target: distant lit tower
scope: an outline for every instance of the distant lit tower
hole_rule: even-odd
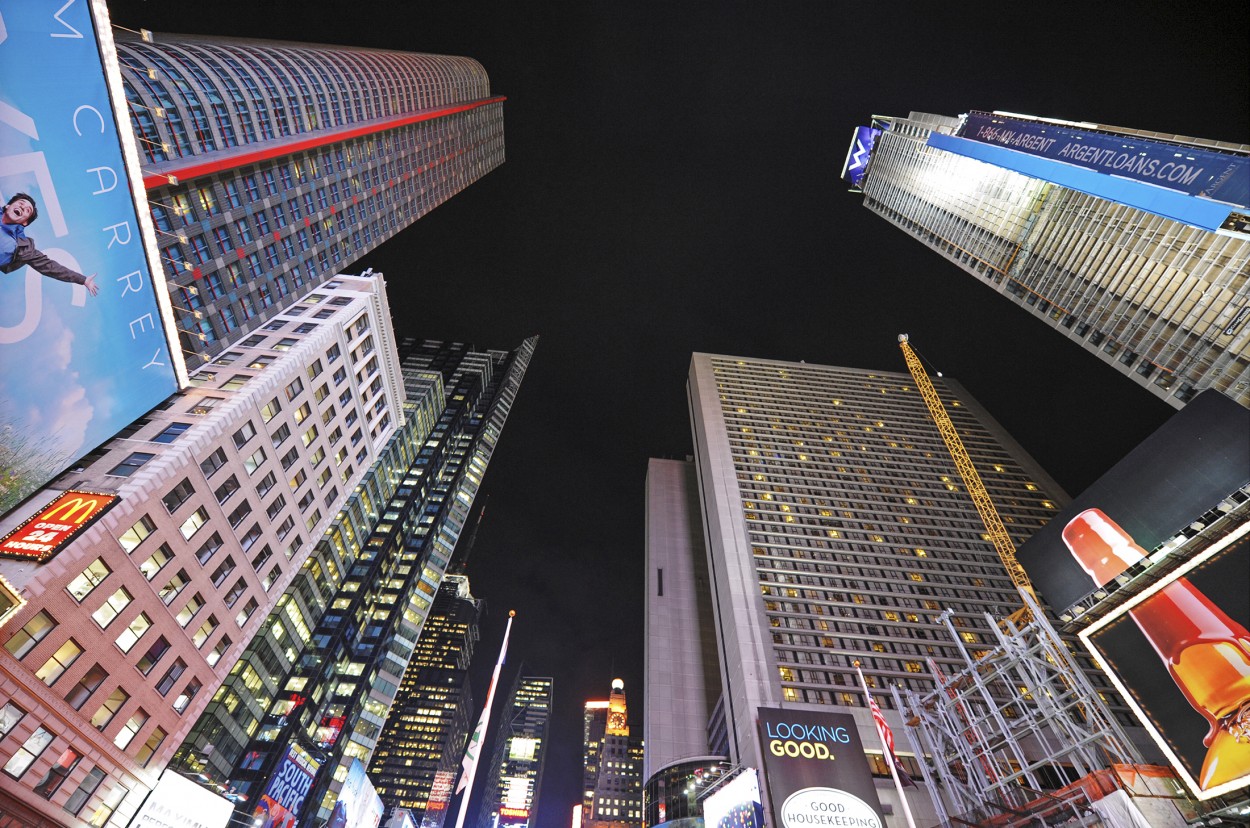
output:
[[[175,315],[192,369],[203,355],[213,355],[262,325],[295,294],[316,286],[504,162],[503,97],[492,95],[485,69],[471,58],[284,42],[160,34],[149,40],[117,30],[121,72]]]
[[[369,774],[388,811],[397,808],[407,809],[420,828],[442,828],[464,745],[471,726],[472,694],[467,673],[479,635],[478,623],[481,603],[470,594],[468,579],[461,575],[447,575],[436,596],[369,766]]]
[[[1250,146],[1088,123],[975,111],[957,118],[916,112],[906,117],[878,117],[858,130],[848,156],[846,177],[864,192],[864,205],[1174,406],[1180,407],[1202,389],[1213,387],[1250,406],[1250,206]]]
[[[642,828],[642,804],[641,777],[643,746],[642,740],[630,737],[624,682],[619,678],[612,681],[610,698],[606,701],[588,701],[585,706],[584,723],[584,791],[581,814],[583,828]]]
[[[479,806],[477,825],[481,828],[539,828],[537,818],[543,771],[549,744],[549,730],[553,701],[553,678],[518,675],[510,693],[494,738],[494,751],[490,766],[490,775]]]

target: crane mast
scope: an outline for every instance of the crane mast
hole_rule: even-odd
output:
[[[909,370],[960,474],[986,529],[989,537],[1011,579],[1018,590],[1038,600],[1026,573],[1017,560],[1015,547],[1006,530],[1002,520],[930,379],[908,342],[908,334],[899,334],[899,343]],[[1021,615],[1027,621],[1027,603],[1025,608],[1014,615]]]

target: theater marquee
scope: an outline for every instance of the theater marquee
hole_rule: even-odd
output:
[[[99,518],[121,498],[116,495],[69,490],[59,496],[33,516],[0,539],[0,556],[30,560],[42,563],[50,559]]]

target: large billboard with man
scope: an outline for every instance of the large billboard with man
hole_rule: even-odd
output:
[[[167,335],[168,301],[157,258],[128,122],[119,123],[113,101],[122,101],[117,64],[103,2],[84,0],[32,0],[0,6],[0,176],[0,486],[0,516],[61,471],[174,392],[185,370]]]

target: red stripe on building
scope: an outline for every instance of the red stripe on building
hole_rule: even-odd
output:
[[[183,167],[169,169],[164,173],[146,175],[143,180],[145,188],[149,190],[168,185],[171,176],[181,182],[303,151],[412,124],[444,117],[485,106],[505,102],[506,96],[496,96],[469,103],[438,108],[411,115],[401,116],[365,126],[324,133],[305,139],[277,145],[264,146],[252,151],[232,155],[228,157],[200,163],[189,163]]]

